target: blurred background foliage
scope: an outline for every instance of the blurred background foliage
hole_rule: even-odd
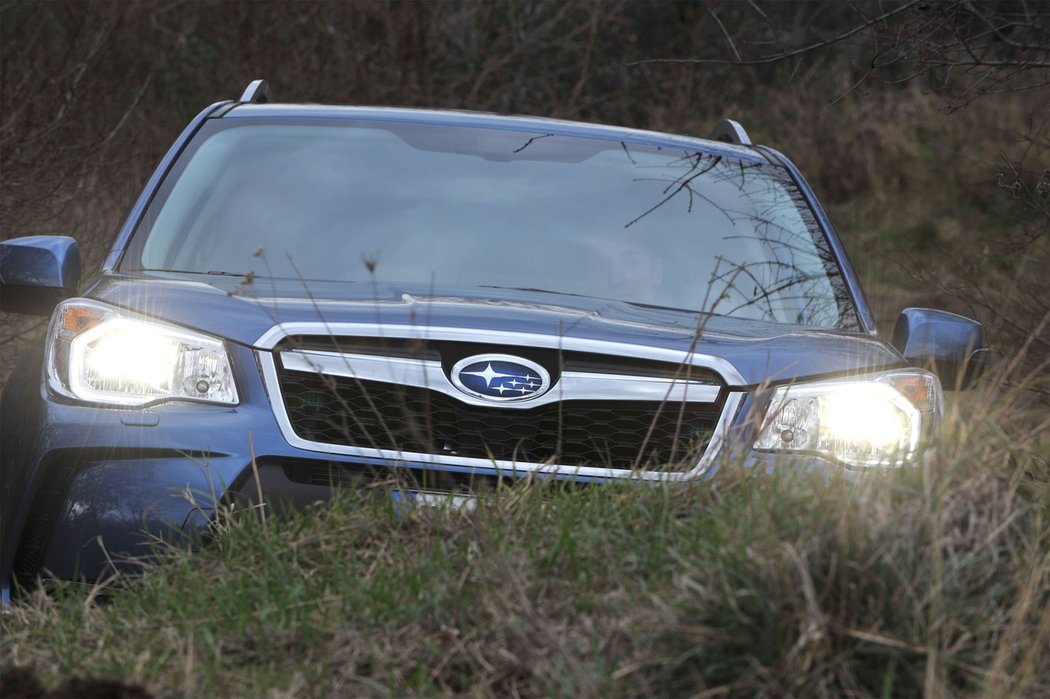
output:
[[[1045,2],[686,2],[645,0],[598,2],[396,2],[381,0],[346,2],[14,2],[0,4],[0,229],[4,238],[34,234],[69,234],[80,240],[89,270],[97,265],[140,189],[175,136],[204,105],[237,96],[250,79],[265,77],[279,101],[460,108],[580,119],[702,136],[724,116],[742,121],[755,141],[775,146],[795,160],[823,200],[861,275],[884,335],[891,332],[896,314],[907,305],[940,307],[982,319],[1001,356],[1027,351],[1014,368],[1013,383],[1023,382],[1045,401],[1050,334],[1050,211],[1048,205],[1050,154],[1050,6]],[[43,321],[4,316],[0,338],[5,378],[12,359]]]

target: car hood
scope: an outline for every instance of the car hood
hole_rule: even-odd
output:
[[[721,357],[735,368],[746,385],[867,372],[902,366],[906,363],[888,343],[864,334],[806,328],[531,290],[506,289],[428,290],[385,287],[369,284],[310,283],[307,294],[301,281],[256,281],[246,285],[244,278],[180,274],[177,278],[107,275],[92,285],[86,296],[141,314],[263,349],[261,341],[277,324],[313,322],[427,326],[540,334],[650,346]]]

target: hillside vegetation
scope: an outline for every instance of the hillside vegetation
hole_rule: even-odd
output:
[[[760,480],[727,467],[715,480],[687,488],[608,487],[581,489],[540,483],[484,499],[472,513],[449,508],[397,511],[387,498],[349,498],[286,522],[253,510],[223,518],[213,542],[195,556],[178,552],[137,579],[120,579],[90,590],[67,586],[31,595],[0,615],[0,652],[15,667],[35,670],[46,686],[111,679],[163,696],[386,696],[423,695],[613,697],[698,695],[825,696],[1045,696],[1050,686],[1045,670],[1050,657],[1050,494],[1044,460],[1012,445],[987,421],[941,446],[923,468],[856,483],[781,475]]]

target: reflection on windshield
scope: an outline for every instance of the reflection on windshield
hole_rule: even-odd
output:
[[[815,327],[854,327],[855,318],[835,261],[803,198],[786,173],[773,165],[686,150],[536,133],[401,123],[232,123],[215,121],[184,155],[148,211],[126,257],[125,268],[242,274],[292,279],[453,288],[505,287],[533,289]]]

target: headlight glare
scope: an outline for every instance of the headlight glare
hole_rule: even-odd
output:
[[[54,315],[49,336],[48,376],[53,389],[64,395],[86,401],[131,406],[167,399],[195,400],[225,404],[237,404],[238,398],[226,350],[221,340],[165,324],[125,316],[110,308],[88,301],[71,301],[59,306]]]
[[[901,465],[914,456],[924,431],[940,418],[940,388],[935,377],[927,372],[910,371],[884,374],[869,379],[819,382],[776,388],[754,448],[761,451],[806,452],[832,458],[848,465],[861,467]]]

